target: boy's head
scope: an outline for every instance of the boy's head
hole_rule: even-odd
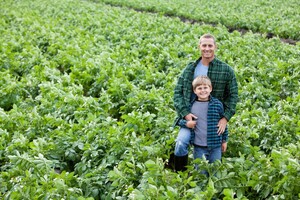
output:
[[[199,100],[208,100],[211,92],[212,90],[212,84],[208,76],[198,76],[193,80],[192,84],[194,93],[196,94]]]
[[[192,83],[193,89],[194,90],[195,90],[197,86],[202,85],[206,85],[210,87],[211,88],[212,88],[212,84],[211,81],[208,76],[203,75],[199,75],[201,76],[198,76],[194,79]]]

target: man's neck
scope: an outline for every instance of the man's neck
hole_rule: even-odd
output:
[[[208,58],[210,59],[204,58],[202,56],[201,63],[205,66],[209,66],[209,64],[214,58],[215,57],[211,58]]]

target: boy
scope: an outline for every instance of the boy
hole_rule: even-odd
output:
[[[182,171],[186,169],[187,162],[188,156],[180,156],[181,154],[186,155],[188,151],[188,147],[191,140],[194,147],[194,159],[200,158],[204,155],[207,160],[211,163],[218,159],[221,160],[221,154],[226,151],[227,147],[228,133],[227,126],[225,130],[222,135],[218,128],[218,124],[220,119],[224,117],[224,111],[223,104],[217,99],[211,96],[210,94],[212,91],[212,85],[210,79],[206,76],[197,76],[192,83],[193,90],[196,96],[191,105],[191,113],[198,118],[191,120],[180,119],[177,123],[181,128],[183,134],[179,134],[176,141],[175,152],[175,171]]]

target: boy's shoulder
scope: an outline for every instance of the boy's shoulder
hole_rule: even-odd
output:
[[[218,99],[216,97],[210,96],[210,102],[217,104],[222,104],[222,102]]]

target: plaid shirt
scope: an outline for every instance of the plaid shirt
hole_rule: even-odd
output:
[[[223,105],[219,100],[211,96],[208,104],[207,121],[207,146],[210,147],[220,147],[223,141],[228,141],[228,130],[226,126],[224,133],[219,136],[217,132],[218,130],[218,124],[219,120],[223,117],[224,112]],[[187,121],[184,119],[180,119],[177,124],[181,127],[188,128],[186,125]],[[194,100],[193,100],[189,107],[190,109],[192,106],[192,104],[196,101]],[[192,134],[195,134],[195,132],[191,128]],[[192,141],[193,143],[193,138]]]
[[[230,66],[214,57],[214,59],[209,64],[208,72],[208,76],[211,80],[212,84],[212,89],[211,95],[218,99],[223,103],[224,109],[224,116],[228,122],[235,113],[237,101],[238,101],[238,87],[235,75],[233,70]],[[200,61],[201,57],[195,62],[191,63],[185,68],[180,76],[179,76],[177,84],[174,91],[174,105],[177,112],[178,117],[175,122],[176,123],[185,116],[190,113],[190,104],[192,100],[193,89],[192,88],[192,83],[195,69],[197,65]]]

